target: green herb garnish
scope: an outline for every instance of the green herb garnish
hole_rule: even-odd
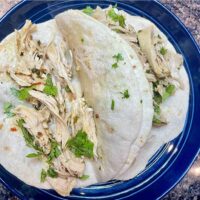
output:
[[[87,180],[89,177],[89,175],[84,175],[79,178],[81,180]]]
[[[37,153],[31,153],[26,155],[27,158],[37,158],[41,157],[42,154],[39,152]]]
[[[81,42],[83,43],[84,42],[84,38],[81,38]]]
[[[115,106],[115,102],[112,98],[111,106],[111,110],[114,110]]]
[[[21,89],[18,90],[14,88],[11,88],[11,92],[14,96],[18,97],[19,100],[26,100],[30,97],[29,92],[31,90],[35,87],[33,86],[29,87],[25,87]]]
[[[116,69],[118,67],[118,63],[114,63],[113,65],[112,63],[112,68]]]
[[[172,96],[175,91],[175,86],[171,84],[170,84],[166,87],[165,91],[162,96],[162,101],[164,101],[170,97],[171,96]]]
[[[129,89],[125,90],[123,91],[125,92],[120,92],[123,96],[122,97],[123,99],[127,98],[126,99],[130,97],[128,90]]]
[[[154,113],[157,113],[155,114],[160,115],[161,112],[160,107],[159,105],[155,104],[154,107]]]
[[[122,53],[119,53],[113,56],[113,58],[116,59],[116,62],[123,61],[124,59],[121,54]]]
[[[44,182],[47,176],[47,172],[43,169],[42,169],[40,177],[40,181],[43,182]]]
[[[11,104],[12,103],[7,102],[6,103],[5,102],[3,106],[4,114],[8,115],[6,116],[8,117],[12,117],[16,115],[10,111],[15,107]]]
[[[124,28],[125,26],[125,17],[123,15],[119,15],[115,12],[114,8],[116,7],[112,8],[108,11],[108,15],[114,22],[118,22],[120,26]]]
[[[84,10],[83,8],[83,12],[88,15],[92,15],[94,11],[92,10],[94,9],[89,6],[87,6]]]
[[[58,174],[54,169],[50,167],[47,171],[47,175],[50,177],[55,178],[59,175]]]
[[[115,68],[115,70],[118,66],[118,62],[121,61],[125,60],[124,59],[120,53],[117,54],[112,57],[117,61],[113,64],[112,63],[112,68]]]
[[[162,97],[158,92],[154,91],[154,97],[153,98],[154,100],[158,105],[162,103]]]
[[[160,50],[160,52],[163,56],[164,55],[167,53],[167,48],[166,50],[163,46]]]
[[[61,155],[61,152],[59,148],[59,144],[55,141],[51,141],[51,150],[48,156],[48,162],[50,162],[54,159],[60,156],[58,155]]]
[[[50,74],[48,74],[47,77],[45,86],[43,90],[44,93],[48,95],[54,96],[55,97],[57,95],[58,91],[57,92],[57,87],[53,85],[52,79]]]
[[[93,151],[94,145],[92,141],[90,141],[87,135],[83,130],[79,130],[76,135],[77,136],[73,137],[67,141],[67,147],[74,153],[76,157],[80,157],[83,156],[89,158],[93,158]]]
[[[19,119],[17,122],[17,123],[21,130],[24,138],[27,145],[27,146],[31,147],[40,152],[42,152],[42,150],[38,145],[34,143],[34,136],[31,135],[28,130],[24,127],[24,123],[25,123],[23,119]]]

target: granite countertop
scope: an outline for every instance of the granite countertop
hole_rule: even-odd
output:
[[[200,0],[161,0],[161,2],[177,15],[184,23],[191,32],[195,38],[199,45],[200,43]],[[194,164],[183,180],[167,195],[162,199],[164,200],[200,200],[200,156],[199,156]],[[0,16],[1,16],[10,8],[20,0],[0,0]],[[0,200],[19,200],[15,196],[2,185],[0,183]]]

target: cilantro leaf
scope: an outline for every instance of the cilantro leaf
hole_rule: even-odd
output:
[[[55,178],[59,175],[58,174],[54,169],[50,167],[47,171],[47,175],[50,177]]]
[[[83,8],[83,12],[88,15],[92,15],[94,11],[93,10],[90,6],[87,6],[84,10]]]
[[[125,92],[120,92],[123,96],[122,97],[123,99],[127,98],[126,99],[130,97],[128,90],[129,89],[125,90],[123,91]]]
[[[171,96],[172,96],[175,91],[175,86],[173,84],[169,84],[165,90],[165,91],[162,96],[162,101],[164,101],[170,97]]]
[[[56,86],[52,86],[46,85],[43,90],[44,93],[48,95],[55,96],[57,95],[57,87]]]
[[[48,156],[48,162],[50,162],[55,158],[59,157],[59,156],[61,153],[61,151],[60,151],[58,143],[56,141],[52,141],[51,144],[51,150]]]
[[[121,54],[122,53],[119,53],[113,56],[113,58],[116,59],[116,62],[123,61],[124,59]]]
[[[118,66],[118,62],[121,61],[125,60],[124,59],[121,54],[122,53],[119,53],[113,56],[113,57],[116,61],[113,65],[112,63],[112,68],[115,68],[115,70]]]
[[[115,104],[115,102],[112,98],[111,106],[111,110],[114,110]]]
[[[162,103],[162,97],[159,93],[154,91],[154,95],[153,99],[158,105]]]
[[[12,103],[7,102],[6,103],[5,102],[3,106],[4,114],[8,115],[6,116],[8,117],[12,117],[16,115],[10,111],[15,107],[11,104]]]
[[[125,19],[123,15],[119,15],[118,18],[119,25],[124,28],[125,26]]]
[[[83,130],[79,130],[76,135],[77,136],[73,137],[67,141],[67,147],[74,153],[76,157],[79,157],[84,156],[88,158],[93,158],[93,151],[94,145],[92,141],[90,141],[87,135]]]
[[[112,68],[116,69],[118,67],[118,63],[114,63],[113,65],[112,63]]]
[[[118,20],[118,14],[115,12],[114,8],[111,8],[108,12],[108,16],[115,22],[119,21]]]
[[[89,177],[89,175],[83,175],[78,179],[83,180],[87,180]]]
[[[39,153],[29,153],[31,154],[27,154],[26,157],[29,158],[37,158],[41,156],[43,154]]]
[[[57,92],[57,87],[53,85],[52,79],[50,74],[48,74],[47,77],[45,86],[43,90],[44,93],[48,95],[55,96],[57,95],[58,91]]]
[[[35,87],[32,86],[30,87],[25,87],[21,89],[18,90],[14,88],[11,88],[11,92],[14,96],[18,97],[19,100],[26,100],[30,97],[29,92],[31,90]]]
[[[125,17],[123,15],[119,15],[115,12],[115,8],[114,10],[115,6],[114,8],[112,8],[108,11],[108,15],[114,22],[118,22],[120,26],[124,28],[125,26]]]
[[[43,182],[44,182],[47,176],[47,172],[43,169],[42,169],[40,177],[40,181]]]
[[[161,112],[160,107],[159,105],[155,104],[154,107],[154,113],[157,113],[155,114],[160,115]]]
[[[27,146],[31,147],[40,152],[42,152],[42,150],[38,145],[34,144],[34,136],[31,135],[28,130],[24,127],[24,123],[25,123],[23,119],[19,119],[17,122],[18,125],[22,132],[24,138],[27,145]]]
[[[167,53],[167,48],[166,50],[163,46],[160,50],[160,52],[163,56],[164,55]]]

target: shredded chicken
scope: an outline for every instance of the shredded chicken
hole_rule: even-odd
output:
[[[61,117],[60,118],[58,106],[56,100],[54,98],[43,93],[38,91],[31,90],[30,92],[29,90],[29,94],[33,97],[37,99],[41,102],[46,105],[52,114],[54,115],[56,123],[56,134],[54,134],[55,139],[59,142],[63,141],[62,142],[63,147],[64,146],[69,137],[69,133],[65,124],[65,123]]]
[[[59,177],[55,179],[55,178],[48,177],[47,180],[50,184],[59,194],[63,196],[67,196],[72,190],[75,187],[76,183],[76,178],[72,177],[69,177],[66,179]]]
[[[77,177],[81,177],[83,174],[85,167],[84,160],[81,158],[76,158],[67,148],[58,158],[53,161],[53,163],[55,170],[59,175],[59,176],[64,178],[65,177],[73,176]]]
[[[15,108],[14,113],[25,121],[24,127],[34,136],[36,143],[44,150],[42,151],[46,153],[44,154],[48,154],[50,151],[50,146],[49,133],[47,129],[42,125],[49,120],[49,115],[44,116],[42,113],[43,112],[38,112],[31,108],[26,107],[21,105],[20,105]]]
[[[84,99],[82,98],[80,99],[74,100],[72,103],[70,115],[68,117],[67,121],[68,125],[70,125],[72,132],[71,134],[74,135],[76,134],[78,130],[82,129],[86,131],[90,140],[94,143],[94,154],[96,158],[97,156],[97,138],[95,132],[95,124],[93,116],[93,110],[87,106]]]
[[[24,99],[29,105],[19,105],[13,110],[16,120],[23,119],[23,127],[27,130],[28,138],[31,134],[31,147],[38,150],[44,160],[53,171],[55,177],[48,176],[47,169],[45,177],[50,184],[59,194],[64,196],[68,195],[75,186],[77,178],[83,176],[85,168],[85,156],[77,157],[67,145],[67,141],[73,137],[82,129],[87,136],[89,141],[93,143],[92,151],[92,157],[97,160],[97,139],[93,113],[92,109],[88,107],[84,99],[80,98],[82,94],[76,94],[76,87],[72,83],[73,75],[75,72],[75,66],[73,66],[73,60],[72,53],[62,39],[55,40],[55,34],[47,45],[43,44],[39,41],[33,39],[32,34],[37,31],[37,26],[27,20],[22,29],[15,31],[15,50],[16,58],[14,62],[14,66],[10,66],[5,69],[9,76],[18,86],[21,89],[29,87],[28,91],[20,90],[23,92],[28,92],[29,97]],[[55,93],[51,94],[53,88]],[[125,29],[120,31],[126,31]],[[26,96],[28,94],[22,94]],[[23,135],[23,129],[21,127]]]

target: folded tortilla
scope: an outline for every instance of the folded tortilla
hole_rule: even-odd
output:
[[[149,160],[160,147],[164,144],[174,139],[180,134],[183,129],[188,108],[189,96],[189,82],[187,74],[184,66],[180,66],[180,70],[177,70],[177,66],[180,58],[177,58],[177,53],[173,46],[166,37],[153,23],[146,19],[141,17],[131,15],[123,11],[115,11],[120,15],[124,16],[125,20],[126,26],[135,30],[138,35],[139,41],[142,48],[143,53],[147,56],[150,65],[154,64],[151,59],[151,57],[148,57],[148,51],[151,51],[147,38],[141,37],[140,34],[142,30],[152,31],[155,34],[160,36],[163,42],[162,44],[166,49],[168,51],[176,56],[171,56],[170,71],[171,76],[176,80],[179,80],[180,84],[175,93],[164,102],[161,105],[162,114],[165,116],[167,123],[168,124],[161,127],[152,127],[151,133],[148,135],[148,139],[145,144],[140,150],[140,152],[137,156],[135,161],[133,158],[132,166],[126,171],[122,171],[118,177],[119,179],[126,180],[131,178],[135,176],[144,169],[147,164]],[[112,7],[105,9],[97,8],[97,13],[95,10],[93,17],[103,23],[107,25],[109,24],[109,18],[105,18],[107,11]],[[123,37],[127,42],[134,41],[135,35],[130,35],[126,37],[125,33]],[[133,152],[131,157],[135,158]]]
[[[48,182],[40,183],[40,174],[43,167],[44,169],[45,163],[37,159],[31,159],[26,157],[26,155],[34,152],[31,148],[27,146],[21,133],[18,128],[17,131],[13,132],[10,131],[10,127],[16,127],[16,124],[14,124],[12,118],[5,119],[5,116],[1,114],[0,117],[0,121],[4,122],[3,127],[0,131],[0,162],[3,167],[18,178],[28,184],[36,187],[48,189],[52,187],[50,185]],[[14,66],[16,57],[15,46],[16,39],[15,41],[16,31],[6,37],[0,44],[0,71],[5,71],[6,66]],[[3,113],[3,104],[7,102],[11,102],[14,107],[22,103],[11,93],[11,88],[15,87],[15,83],[8,78],[2,73],[1,75],[2,81],[6,81],[1,84],[0,97],[0,112]],[[37,32],[33,34],[33,38],[34,37],[42,42],[42,43],[47,44],[52,40],[52,31],[57,32],[56,24],[54,20],[43,23],[37,25]],[[57,33],[56,39],[61,39],[61,35]]]
[[[136,156],[140,147],[144,144],[152,126],[153,110],[151,91],[140,62],[135,52],[128,44],[128,43],[104,25],[100,23],[96,20],[84,14],[80,11],[70,10],[57,16],[56,21],[63,35],[68,41],[70,47],[73,51],[75,61],[78,66],[78,73],[85,99],[94,110],[95,114],[99,116],[96,120],[97,135],[100,146],[99,150],[101,157],[95,166],[95,170],[98,177],[98,181],[106,181],[115,178],[119,174],[120,170],[126,171]],[[115,62],[114,56],[120,53],[124,59],[117,64],[119,65],[115,70],[112,66]],[[125,90],[129,91],[130,97],[126,99],[119,93]],[[114,109],[111,109],[112,100],[115,104]]]
[[[185,66],[181,66],[177,73],[177,66],[176,59],[171,65],[170,71],[175,80],[177,77],[181,83],[181,87],[177,89],[174,95],[173,95],[167,100],[161,104],[161,109],[168,123],[167,125],[160,127],[152,127],[151,133],[147,142],[141,150],[137,157],[137,158],[130,168],[119,178],[125,180],[129,179],[133,177],[143,170],[147,164],[149,160],[156,152],[161,146],[177,137],[182,131],[184,127],[189,101],[189,81],[187,73],[184,67]],[[151,22],[144,18],[136,16],[132,16],[128,14],[123,11],[120,11],[125,15],[126,23],[134,28],[137,32],[144,29],[152,26],[155,32],[160,35],[163,40],[163,45],[167,50],[172,52],[177,53],[175,49],[164,34]]]

